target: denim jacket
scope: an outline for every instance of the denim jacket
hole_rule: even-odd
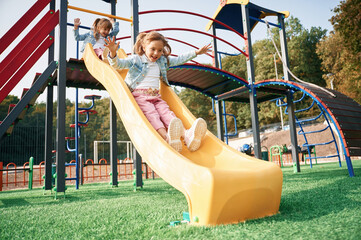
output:
[[[91,43],[93,47],[96,42],[96,39],[95,39],[93,30],[92,30],[87,33],[83,34],[79,34],[79,27],[77,30],[73,29],[74,37],[76,41],[84,41],[84,42],[81,48],[81,52],[83,52],[87,43]],[[112,30],[107,37],[114,37],[118,34],[119,30],[119,22],[115,22]]]
[[[121,59],[117,57],[112,58],[108,54],[108,59],[111,66],[117,69],[129,69],[128,73],[126,77],[125,81],[131,91],[135,89],[138,84],[142,81],[148,72],[149,67],[147,57],[144,55],[140,56],[138,55],[134,55],[125,59]],[[194,58],[197,56],[194,50],[190,52],[185,54],[180,55],[177,57],[168,57],[169,61],[169,66],[166,57],[162,56],[156,61],[160,69],[161,74],[160,79],[169,85],[167,77],[167,71],[169,67],[174,66],[181,65]]]

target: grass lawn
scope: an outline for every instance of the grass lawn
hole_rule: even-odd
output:
[[[301,173],[294,174],[292,168],[283,168],[284,178],[282,197],[279,214],[271,217],[248,221],[243,223],[213,227],[197,227],[185,224],[175,227],[168,226],[171,221],[182,220],[182,212],[188,211],[187,202],[183,195],[161,179],[153,180],[145,180],[143,189],[133,192],[133,181],[120,182],[119,187],[113,188],[106,183],[83,185],[76,191],[72,185],[68,187],[65,200],[61,194],[59,200],[54,200],[54,196],[48,191],[45,196],[42,189],[9,191],[0,193],[0,239],[198,239],[307,239],[361,239],[361,161],[356,159],[353,163],[356,177],[349,178],[345,162],[342,168],[338,168],[338,163],[331,163],[315,165],[312,170],[307,166],[301,166]]]

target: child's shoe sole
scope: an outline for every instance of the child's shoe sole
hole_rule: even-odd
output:
[[[188,131],[191,131],[185,134],[189,136],[186,136],[187,139],[186,144],[188,149],[192,152],[198,150],[201,144],[202,139],[205,135],[207,130],[207,125],[204,119],[199,118],[194,122],[192,126]]]
[[[182,150],[182,143],[180,139],[183,134],[184,130],[183,124],[179,118],[173,118],[170,123],[168,127],[168,142],[172,148],[174,148],[176,151],[181,152]]]

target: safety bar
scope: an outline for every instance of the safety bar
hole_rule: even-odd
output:
[[[260,22],[267,24],[267,23],[270,25],[277,27],[281,29],[282,29],[281,25],[269,22],[268,22],[266,23],[264,20],[250,16],[249,17],[250,19]]]
[[[105,16],[110,18],[114,18],[120,20],[127,21],[132,23],[134,21],[131,19],[126,18],[115,16],[116,15],[107,14],[99,12],[86,9],[73,6],[69,5],[68,4],[68,8],[71,9],[75,10],[89,13],[98,15]]]

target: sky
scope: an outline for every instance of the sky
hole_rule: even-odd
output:
[[[299,19],[304,28],[309,29],[312,27],[320,27],[329,31],[333,29],[329,20],[333,15],[332,9],[339,5],[340,0],[305,0],[301,1],[297,0],[250,0],[251,3],[276,11],[289,11],[290,15]],[[185,15],[170,13],[160,13],[156,14],[140,15],[140,31],[161,28],[189,28],[204,32],[208,20],[189,15]],[[219,0],[184,0],[180,1],[172,0],[139,0],[139,11],[162,9],[180,10],[193,12],[212,17],[216,10],[219,4]],[[0,20],[1,24],[0,33],[1,38],[7,32],[36,1],[34,0],[26,0],[10,1],[0,0]],[[44,72],[47,66],[47,54],[44,54],[14,89],[10,94],[20,97],[23,88],[29,88],[36,72]],[[175,38],[189,43],[198,47],[200,47],[212,41],[209,37],[189,32],[182,32],[166,31],[162,32],[165,36]],[[110,13],[110,5],[100,0],[68,0],[69,5],[105,13]],[[91,26],[96,18],[101,16],[96,15],[73,10],[68,10],[68,23],[73,23],[74,18],[80,18],[83,26]],[[38,17],[24,31],[0,56],[0,61],[2,61],[40,19],[48,8]],[[67,58],[77,58],[76,43],[73,36],[72,27],[69,26],[67,33]],[[217,31],[217,35],[223,38],[241,49],[244,47],[244,41],[234,34],[227,31]],[[131,14],[130,7],[130,0],[118,0],[116,15],[125,18],[130,18]],[[266,26],[263,24],[258,24],[252,32],[251,38],[253,42],[267,38]],[[172,53],[177,54],[193,50],[191,47],[173,41],[169,41],[172,48]],[[82,102],[85,95],[94,94],[100,95],[108,98],[108,94],[104,91],[83,89],[79,89],[79,101]],[[131,35],[131,27],[129,22],[120,21],[120,31],[116,37],[127,36]],[[237,51],[221,43],[218,45],[218,51],[233,53]],[[130,52],[132,47],[130,40],[122,40],[121,45],[126,52]],[[71,88],[67,88],[66,97],[72,101],[75,101],[75,89]],[[210,63],[211,59],[206,56],[199,56],[195,60],[202,63]],[[55,36],[55,59],[58,55],[58,27]],[[46,102],[46,91],[40,95],[37,102]],[[273,16],[266,19],[270,22],[278,23]],[[60,0],[57,0],[57,10]],[[84,34],[87,30],[80,30]],[[56,88],[54,91],[56,100]]]

